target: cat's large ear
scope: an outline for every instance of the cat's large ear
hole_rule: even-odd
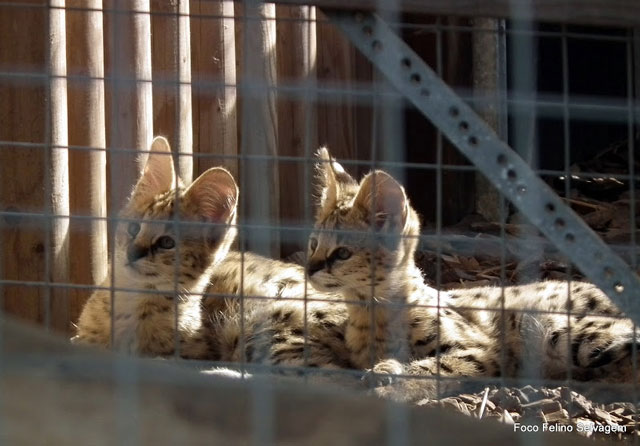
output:
[[[347,184],[352,185],[356,184],[355,180],[347,173],[341,165],[332,158],[326,148],[322,147],[318,151],[316,155],[319,161],[316,166],[318,182],[320,187],[320,198],[319,205],[322,209],[335,207],[336,200],[340,195],[342,187]]]
[[[365,211],[368,217],[378,230],[386,232],[401,232],[405,225],[408,212],[408,201],[404,189],[395,179],[385,172],[377,170],[365,176],[360,185],[359,190],[354,201],[354,207],[359,207]]]
[[[183,200],[193,206],[200,218],[204,221],[215,223],[233,223],[235,217],[238,199],[239,190],[233,177],[226,169],[219,167],[215,167],[206,171],[197,178],[189,187],[184,196]]]
[[[170,147],[168,142],[164,137],[158,136],[153,139],[150,150],[143,172],[134,189],[133,194],[134,199],[139,200],[150,199],[156,195],[170,190],[176,186],[176,177]]]

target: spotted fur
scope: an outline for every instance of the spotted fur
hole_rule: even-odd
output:
[[[633,353],[637,340],[632,322],[624,317],[599,288],[587,283],[550,281],[510,287],[486,287],[440,292],[426,285],[413,259],[420,230],[420,222],[401,185],[387,173],[379,170],[367,174],[359,184],[322,148],[318,166],[321,188],[315,231],[310,237],[307,269],[311,284],[317,289],[340,293],[347,305],[348,316],[345,337],[353,367],[372,370],[378,384],[388,384],[390,374],[424,378],[440,376],[459,377],[535,376],[562,379],[629,381],[634,373]],[[436,392],[436,381],[427,379],[400,379],[389,385],[377,388],[379,393],[401,399],[432,398]]]
[[[210,317],[209,325],[210,343],[212,347],[212,359],[225,362],[238,362],[285,366],[333,368],[351,368],[349,352],[345,345],[344,335],[347,319],[346,310],[339,295],[317,291],[306,282],[304,268],[298,265],[265,258],[249,252],[230,252],[226,259],[214,269],[204,304]]]
[[[233,238],[238,192],[231,176],[223,169],[212,169],[187,188],[175,177],[166,140],[155,139],[148,162],[117,227],[113,278],[91,296],[81,315],[75,340],[147,355],[173,355],[177,343],[183,357],[277,365],[370,370],[376,378],[395,375],[423,378],[439,376],[517,376],[537,372],[523,368],[533,358],[542,377],[627,381],[632,369],[633,327],[595,286],[581,283],[546,282],[517,287],[469,289],[442,293],[426,286],[413,260],[420,223],[400,184],[381,170],[371,173],[359,184],[322,150],[319,166],[322,188],[315,231],[311,238],[307,271],[301,267],[247,253],[228,251]],[[434,380],[405,379],[377,389],[380,394],[404,400],[435,396]],[[168,235],[178,242],[170,249],[160,239]],[[140,222],[140,228],[130,229],[129,222]]]
[[[156,137],[153,142],[145,168],[120,216],[115,235],[115,254],[108,277],[86,302],[77,324],[77,335],[73,338],[73,342],[113,347],[120,351],[148,355],[172,355],[178,345],[183,356],[206,358],[209,354],[203,321],[207,317],[202,313],[200,295],[206,287],[212,270],[226,255],[235,236],[235,221],[238,190],[233,177],[223,168],[210,168],[188,187],[176,177],[168,143],[163,137]]]
[[[339,296],[331,293],[319,292],[306,283],[304,267],[268,259],[250,253],[228,252],[236,232],[234,227],[238,193],[235,183],[227,171],[219,168],[206,171],[190,187],[185,187],[175,175],[168,144],[163,138],[156,138],[145,169],[121,215],[116,236],[113,282],[109,279],[88,300],[78,321],[75,342],[111,347],[134,354],[158,356],[174,354],[177,346],[182,357],[230,362],[348,369],[351,365],[344,338],[347,314]],[[176,247],[164,250],[162,237],[171,236]],[[112,317],[115,323],[112,343]],[[109,288],[114,283],[113,295]]]

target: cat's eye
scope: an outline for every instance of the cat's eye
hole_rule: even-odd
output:
[[[169,236],[161,236],[156,242],[157,246],[163,249],[171,249],[175,247],[175,242],[173,238]]]
[[[317,238],[313,237],[310,238],[310,243],[309,245],[311,252],[315,252],[315,249],[316,251],[318,245],[318,241]]]
[[[349,249],[344,247],[340,247],[335,251],[335,255],[337,258],[341,260],[345,260],[351,257],[352,253]]]
[[[140,229],[140,224],[135,222],[131,222],[128,226],[127,231],[128,232],[130,236],[134,237],[139,233]]]

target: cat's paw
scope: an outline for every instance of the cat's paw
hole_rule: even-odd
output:
[[[378,362],[372,369],[368,369],[363,377],[363,381],[367,384],[368,387],[373,388],[383,387],[391,385],[397,380],[397,376],[404,374],[404,367],[400,362],[394,359],[389,359]]]
[[[425,400],[432,400],[437,394],[437,390],[435,384],[431,381],[420,378],[396,378],[392,384],[374,388],[373,392],[376,396],[398,402],[408,403],[409,402],[413,403]]]
[[[405,365],[394,359],[387,359],[377,363],[373,368],[367,371],[364,378],[374,394],[379,397],[392,400],[398,402],[414,402],[435,397],[436,391],[435,382],[431,379],[423,377],[409,377],[410,373]]]
[[[405,367],[398,361],[394,359],[387,359],[379,362],[373,367],[372,371],[379,374],[397,375],[401,375],[405,371]]]

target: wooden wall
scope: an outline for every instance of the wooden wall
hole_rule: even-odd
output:
[[[70,123],[69,145],[83,148],[69,150],[70,192],[70,215],[97,217],[90,219],[72,219],[70,229],[70,252],[69,267],[73,274],[73,283],[87,286],[101,283],[107,275],[108,267],[107,252],[107,206],[106,133],[105,106],[104,53],[93,48],[103,48],[104,40],[103,15],[99,10],[102,2],[98,0],[73,0],[66,4],[79,9],[67,12],[67,37],[71,51],[67,51],[67,71],[71,78],[68,83],[68,119]],[[88,293],[88,289],[70,289],[69,320],[76,320],[82,305]],[[84,12],[83,6],[94,10]]]
[[[144,162],[144,153],[153,135],[165,135],[171,142],[181,176],[188,181],[213,165],[224,165],[234,173],[241,187],[241,219],[260,228],[244,233],[243,246],[276,257],[285,257],[303,248],[308,234],[303,230],[312,220],[313,168],[310,160],[319,145],[327,145],[352,173],[362,174],[369,169],[372,155],[417,161],[435,142],[435,132],[419,135],[405,154],[402,138],[392,150],[380,151],[380,141],[389,141],[378,125],[385,105],[354,91],[374,92],[374,82],[380,82],[371,66],[315,7],[270,5],[252,1],[70,0],[56,0],[59,9],[49,9],[47,0],[31,0],[0,7],[0,213],[0,296],[4,311],[69,333],[93,285],[107,276],[110,241],[109,217],[116,216]],[[403,135],[411,120],[400,101],[395,113],[396,135]],[[424,180],[408,178],[420,187]],[[422,39],[416,47],[433,44]],[[450,73],[460,71],[460,66],[451,66]],[[70,218],[50,218],[52,214]]]
[[[0,140],[4,142],[0,148],[0,205],[3,212],[44,213],[47,207],[45,188],[48,173],[45,167],[45,147],[48,137],[46,97],[47,93],[47,33],[32,30],[46,30],[48,26],[48,11],[44,8],[23,8],[2,5],[0,9],[0,28],[4,36],[0,40],[0,69],[2,76],[0,83]],[[14,215],[2,215],[0,230],[0,263],[3,280],[33,282],[46,281],[48,242],[45,220],[34,215]],[[5,285],[1,288],[3,306],[6,311],[29,320],[44,322],[51,289],[43,286]],[[35,5],[44,2],[33,0],[24,4]]]

